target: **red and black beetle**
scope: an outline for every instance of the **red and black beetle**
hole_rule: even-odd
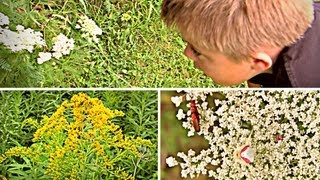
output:
[[[195,100],[192,100],[190,105],[190,109],[191,113],[192,124],[196,132],[199,132],[200,131],[200,127],[199,123],[200,119],[199,117],[199,113],[196,106]]]

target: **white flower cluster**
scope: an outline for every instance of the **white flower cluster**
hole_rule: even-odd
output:
[[[173,157],[169,157],[166,162],[171,167],[179,164],[181,168],[181,176],[185,179],[188,175],[192,178],[200,174],[205,174],[216,179],[239,179],[243,178],[252,179],[320,179],[320,174],[319,170],[320,164],[320,91],[222,91],[226,99],[214,99],[214,107],[209,107],[210,102],[205,102],[216,92],[186,91],[186,101],[197,100],[197,107],[200,113],[200,124],[201,130],[197,133],[202,136],[208,141],[210,148],[204,149],[197,155],[192,149],[187,154],[180,152],[176,155],[181,158],[183,162],[179,162]],[[234,152],[244,145],[249,145],[254,152],[254,161],[247,164],[243,163],[239,163],[239,159],[235,159]],[[191,123],[190,112],[186,112],[187,122],[183,122],[183,127],[190,130],[188,135],[193,135],[195,132]],[[180,110],[179,117],[182,117]]]
[[[52,56],[58,59],[63,55],[67,55],[71,53],[70,52],[74,47],[74,39],[69,39],[64,35],[60,33],[57,37],[54,38],[54,45],[52,49],[53,53],[52,52]]]
[[[98,27],[94,21],[86,16],[80,16],[80,20],[79,18],[78,23],[76,26],[76,29],[81,29],[81,31],[83,31],[82,37],[86,38],[91,44],[92,40],[93,42],[98,43],[99,39],[98,40],[97,35],[101,35],[102,34],[102,30]]]
[[[43,35],[41,32],[37,32],[30,28],[26,29],[21,25],[16,26],[16,32],[9,30],[8,26],[10,22],[8,17],[0,12],[0,43],[4,44],[8,48],[14,52],[24,50],[28,50],[31,54],[35,46],[41,47],[46,46],[45,40],[43,39]],[[53,57],[59,59],[64,55],[68,55],[74,47],[74,42],[73,38],[69,39],[64,35],[60,33],[58,36],[53,39],[54,43],[52,50],[52,52],[40,52],[37,61],[39,65],[49,60]]]
[[[74,47],[74,39],[69,39],[64,35],[60,33],[58,36],[53,39],[54,43],[52,50],[52,53],[48,52],[41,52],[40,51],[39,56],[37,59],[38,64],[41,64],[45,62],[50,60],[53,57],[57,59],[61,58],[63,55],[67,55],[71,53],[70,52]]]
[[[7,16],[0,12],[0,26],[7,25],[9,25],[9,18]]]
[[[41,46],[39,47],[45,46],[45,41],[41,32],[34,31],[34,30],[30,28],[26,29],[21,25],[16,26],[16,28],[17,32],[12,31],[8,28],[9,22],[9,18],[5,15],[1,13],[0,14],[0,43],[4,44],[5,46],[14,52],[20,51],[22,50],[26,50],[32,53],[35,46]]]
[[[52,54],[48,52],[40,52],[39,55],[38,59],[37,57],[37,62],[38,64],[42,64],[47,61],[48,61],[52,58]]]
[[[181,95],[180,97],[178,96],[174,96],[176,97],[171,97],[171,101],[174,103],[176,107],[179,107],[183,99]]]

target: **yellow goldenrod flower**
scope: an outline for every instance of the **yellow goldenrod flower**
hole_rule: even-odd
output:
[[[82,92],[73,96],[70,101],[64,101],[50,117],[44,116],[42,121],[37,124],[37,129],[33,136],[33,144],[29,147],[15,147],[8,150],[0,157],[0,162],[4,162],[5,158],[15,156],[28,158],[35,164],[45,166],[45,174],[55,179],[78,179],[80,175],[88,170],[88,163],[95,164],[98,169],[107,169],[103,173],[112,171],[115,178],[128,179],[134,179],[134,177],[122,170],[118,172],[114,172],[120,162],[124,159],[141,156],[138,150],[140,146],[152,147],[152,143],[148,140],[124,135],[120,127],[114,124],[110,119],[119,116],[124,116],[123,111],[111,110],[104,106],[103,102],[96,98],[91,98]],[[34,123],[37,122],[29,119],[25,122]]]

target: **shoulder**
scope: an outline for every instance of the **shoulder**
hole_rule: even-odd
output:
[[[319,10],[320,8],[320,1],[316,1],[318,2],[314,2],[314,5],[315,9]]]
[[[300,39],[294,44],[288,48],[288,50],[280,54],[280,58],[283,58],[284,62],[284,66],[286,70],[292,86],[297,87],[320,87],[320,50],[319,52],[320,46],[320,3],[315,3],[315,11],[314,15],[315,17],[313,22],[310,28],[305,32],[304,36]]]

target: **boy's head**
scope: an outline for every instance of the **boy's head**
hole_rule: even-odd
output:
[[[270,68],[280,52],[284,47],[292,44],[302,37],[305,32],[313,21],[313,11],[312,0],[240,0],[236,1],[232,0],[164,0],[162,6],[162,18],[167,25],[176,27],[188,44],[184,54],[195,61],[196,66],[201,69],[216,82],[222,84],[227,85],[238,84]]]

